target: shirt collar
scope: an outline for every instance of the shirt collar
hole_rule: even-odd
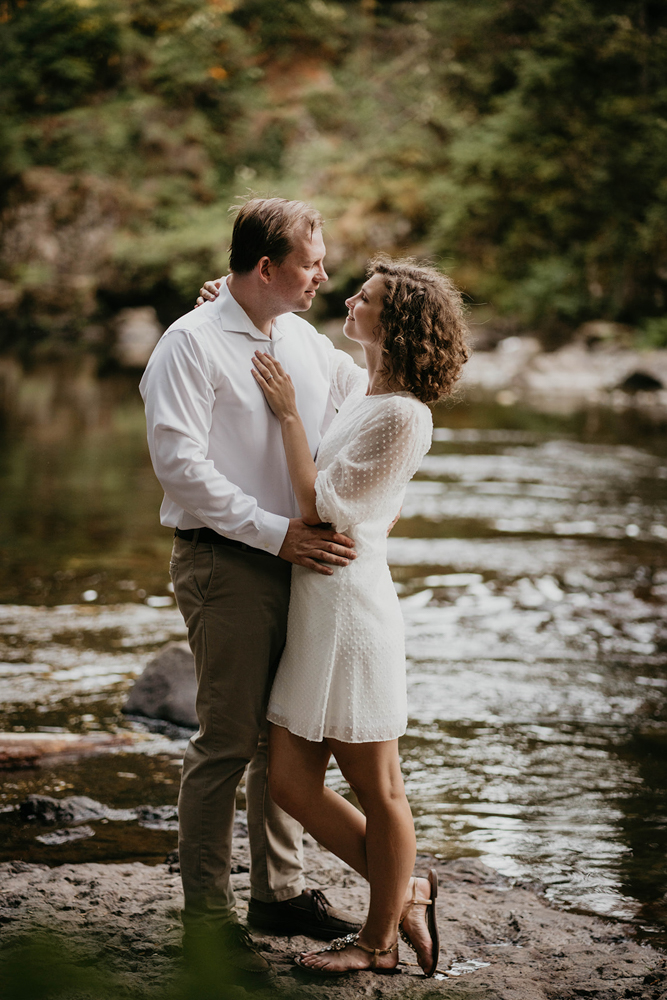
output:
[[[269,339],[256,327],[247,314],[233,296],[228,287],[226,278],[220,289],[220,294],[218,300],[223,328],[228,332],[249,334],[253,339],[265,342]],[[285,325],[281,324],[282,317],[278,317],[273,323],[271,340],[275,342],[283,338],[286,331]]]

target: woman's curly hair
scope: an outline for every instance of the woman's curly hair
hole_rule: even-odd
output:
[[[470,354],[466,341],[468,330],[464,317],[462,295],[450,278],[429,265],[417,263],[411,258],[395,260],[383,254],[371,259],[366,270],[368,278],[378,273],[384,278],[386,289],[380,321],[385,335],[382,347],[383,369],[387,382],[393,389],[409,391],[424,403],[432,403],[450,394]]]

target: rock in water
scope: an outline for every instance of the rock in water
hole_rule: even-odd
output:
[[[172,805],[153,806],[149,805],[137,807],[136,814],[139,821],[139,825],[148,829],[165,830],[178,830],[178,818],[177,807]]]
[[[47,824],[65,823],[72,824],[84,823],[105,818],[107,811],[103,805],[85,796],[73,796],[63,799],[56,799],[45,795],[33,794],[28,796],[26,800],[20,804],[20,814],[22,819]]]
[[[664,388],[662,382],[649,373],[638,370],[629,375],[619,387],[624,392],[632,394],[639,392],[656,392]]]
[[[95,836],[95,830],[87,824],[79,827],[67,828],[50,832],[36,837],[36,840],[48,846],[59,846]]]
[[[122,710],[127,715],[141,715],[155,719],[160,719],[190,728],[197,728],[198,724],[195,708],[196,688],[193,656],[186,643],[170,643],[149,663],[130,691],[128,698]]]

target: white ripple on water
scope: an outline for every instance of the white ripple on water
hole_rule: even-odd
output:
[[[407,567],[432,566],[459,572],[484,571],[512,577],[528,576],[549,574],[559,576],[575,567],[581,567],[591,580],[600,577],[611,578],[626,571],[625,563],[606,554],[604,563],[590,544],[576,539],[450,538],[407,538],[391,536],[388,540],[388,556],[390,565]]]
[[[552,662],[539,660],[528,663],[524,660],[477,660],[472,669],[469,662],[455,662],[444,666],[440,659],[415,662],[410,655],[408,673],[408,685],[410,712],[413,717],[422,720],[424,726],[445,721],[468,721],[525,724],[552,719],[559,722],[622,723],[640,709],[647,696],[631,678],[606,684],[590,678],[590,671],[583,671],[576,665],[571,669],[555,668]]]
[[[618,825],[623,823],[625,813],[613,802],[633,794],[642,784],[632,766],[608,753],[606,742],[609,731],[600,731],[599,748],[590,730],[565,725],[558,719],[550,726],[508,722],[503,719],[461,728],[460,723],[409,731],[403,762],[407,791],[416,811],[420,842],[436,851],[451,843],[460,853],[479,852],[482,860],[509,876],[542,880],[550,898],[566,905],[576,904],[603,914],[626,918],[635,914],[638,906],[624,895],[621,880],[616,873],[629,854],[629,848],[618,840]],[[427,750],[420,743],[428,735]]]
[[[423,484],[416,481],[407,491],[402,513],[405,518],[421,517],[434,522],[452,522],[462,519],[479,521],[492,527],[495,531],[512,534],[525,533],[546,535],[588,535],[620,540],[625,537],[661,537],[659,530],[661,513],[656,506],[645,505],[628,512],[626,507],[615,506],[608,510],[609,496],[598,502],[588,499],[583,503],[574,496],[571,502],[560,499],[527,496],[524,492],[514,494],[483,489],[476,483],[474,489],[464,489],[458,484],[453,488],[441,483],[435,483],[437,490],[422,491],[416,488]]]
[[[629,654],[658,655],[657,642],[664,633],[665,606],[662,600],[643,600],[628,590],[588,594],[562,591],[551,576],[533,580],[523,577],[509,585],[492,581],[489,586],[473,585],[458,597],[447,596],[438,602],[431,587],[402,601],[410,653],[415,658],[440,659],[444,662],[459,659],[467,662],[492,655],[531,661],[537,649],[539,656],[564,661],[595,657],[625,656]],[[489,592],[491,586],[500,591],[496,596]]]
[[[119,605],[61,605],[47,608],[22,605],[0,605],[0,628],[5,636],[20,635],[22,642],[41,642],[63,633],[72,641],[75,637],[74,633],[97,633],[122,629],[124,638],[137,640],[136,645],[167,642],[173,631],[182,637],[185,628],[182,617],[176,608],[154,608],[141,604],[126,603]]]
[[[497,454],[430,454],[425,457],[420,468],[420,474],[435,478],[477,482],[486,480],[507,481],[518,483],[556,483],[567,482],[569,488],[580,487],[597,487],[636,479],[640,477],[662,478],[662,461],[655,455],[627,446],[612,446],[585,444],[557,439],[532,447],[508,448]]]
[[[3,645],[2,654],[8,662],[0,663],[0,692],[4,703],[56,703],[63,698],[110,690],[116,685],[128,685],[144,668],[153,648],[174,639],[184,640],[186,632],[182,617],[176,609],[152,608],[143,605],[124,604],[98,607],[67,605],[46,608],[0,605],[0,641]],[[87,644],[97,647],[101,641],[112,649],[85,648]]]
[[[626,494],[629,487],[640,482],[663,479],[666,471],[657,457],[635,448],[584,444],[559,440],[543,443],[533,447],[506,448],[497,454],[429,454],[422,462],[419,479],[409,484],[403,509],[403,517],[422,517],[432,521],[477,520],[502,533],[528,533],[546,535],[587,535],[613,539],[629,537],[662,538],[667,536],[664,520],[664,498],[648,503]]]

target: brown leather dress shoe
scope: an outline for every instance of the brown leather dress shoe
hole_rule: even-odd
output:
[[[254,928],[281,935],[303,934],[317,939],[330,940],[358,932],[361,928],[361,923],[353,919],[351,915],[333,907],[320,889],[306,889],[299,896],[279,902],[267,903],[251,898],[248,911],[248,923]]]

